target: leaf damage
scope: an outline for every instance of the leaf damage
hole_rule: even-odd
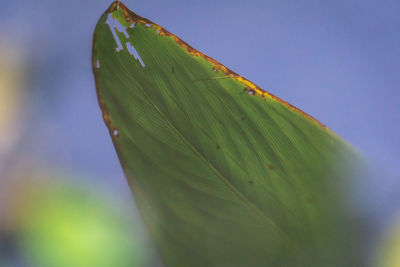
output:
[[[129,9],[120,1],[114,1],[105,12],[105,14],[115,14],[115,11],[122,11],[123,17],[118,15],[112,15],[125,27],[131,27],[137,23],[140,23],[144,25],[148,28],[152,27],[157,29],[157,33],[161,36],[166,36],[175,40],[177,44],[184,48],[186,52],[196,57],[200,57],[213,64],[212,68],[214,72],[220,71],[230,78],[242,83],[245,87],[250,95],[256,95],[260,97],[264,100],[267,98],[281,103],[290,109],[316,123],[321,127],[336,135],[334,132],[330,131],[330,129],[322,123],[310,115],[291,104],[266,91],[246,78],[236,73],[214,59],[197,50],[175,35],[171,33],[156,23],[148,19],[138,15]]]
[[[344,155],[350,147],[336,139],[336,135],[312,117],[261,88],[195,49],[157,24],[137,15],[117,0],[107,10],[100,19],[95,30],[92,61],[99,104],[119,159],[139,207],[154,239],[161,248],[167,266],[195,266],[175,262],[194,262],[199,266],[209,266],[212,261],[218,266],[230,266],[221,255],[190,255],[206,248],[204,233],[215,227],[214,221],[224,227],[208,233],[214,247],[246,261],[250,258],[259,263],[251,266],[277,266],[275,251],[286,251],[290,258],[284,257],[287,266],[299,261],[309,266],[331,254],[335,249],[326,249],[318,242],[330,242],[334,248],[339,237],[334,234],[338,224],[329,222],[329,218],[343,218],[341,203],[330,202],[330,195],[335,189],[330,183],[339,183],[340,173],[335,166],[347,166],[348,161]],[[246,240],[234,239],[238,229],[246,231]],[[226,240],[231,244],[229,248],[222,248]],[[187,245],[189,241],[196,243],[192,249]],[[252,251],[239,253],[239,248]],[[179,230],[188,227],[185,235]]]

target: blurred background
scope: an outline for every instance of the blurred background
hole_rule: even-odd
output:
[[[0,9],[0,266],[162,266],[145,230],[124,177],[98,106],[91,66],[91,44],[93,31],[98,18],[112,2],[104,0],[88,1],[15,0],[2,2]],[[370,175],[353,188],[355,204],[371,227],[364,231],[371,235],[372,245],[366,256],[373,266],[400,266],[400,30],[400,2],[396,0],[379,1],[365,0],[312,1],[268,0],[227,1],[155,0],[141,1],[125,0],[125,4],[136,13],[160,24],[196,48],[267,90],[315,117],[360,150],[369,161],[371,168]]]

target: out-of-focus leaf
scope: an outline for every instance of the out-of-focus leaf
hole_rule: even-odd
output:
[[[13,40],[7,38],[8,36],[2,33],[2,37],[0,40],[0,172],[6,167],[5,163],[9,153],[14,149],[23,131],[22,127],[24,119],[26,104],[24,97],[24,81],[27,62],[22,48]]]
[[[145,239],[131,227],[132,221],[129,217],[122,213],[123,209],[117,209],[108,202],[105,196],[83,187],[79,188],[65,184],[54,185],[49,182],[37,188],[23,188],[25,194],[18,204],[20,218],[16,220],[20,225],[16,230],[15,234],[18,238],[17,243],[19,247],[21,256],[31,267],[64,266],[84,267],[91,266],[107,267],[109,266],[128,267],[144,266],[148,260],[148,253]]]
[[[400,221],[397,217],[392,224],[386,229],[386,233],[383,236],[378,250],[375,258],[375,267],[396,267],[400,266]]]
[[[258,87],[253,83],[193,48],[160,26],[135,14],[120,3],[114,2],[101,17],[95,29],[92,60],[99,102],[104,119],[139,208],[166,266],[359,266],[358,238],[350,223],[344,188],[351,168],[358,156],[348,144],[312,117]]]

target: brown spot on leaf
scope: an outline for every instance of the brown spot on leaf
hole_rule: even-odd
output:
[[[270,165],[267,167],[271,170],[274,170],[276,168],[272,165]]]

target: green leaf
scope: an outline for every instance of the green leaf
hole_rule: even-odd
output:
[[[93,65],[99,102],[105,121],[138,206],[166,266],[359,266],[358,240],[345,196],[345,188],[358,155],[345,141],[310,116],[266,91],[190,46],[160,26],[135,14],[120,3],[114,2],[101,17],[95,29],[93,48]]]

